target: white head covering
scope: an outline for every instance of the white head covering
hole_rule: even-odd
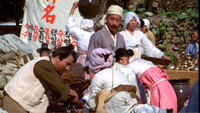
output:
[[[83,29],[85,31],[89,31],[89,32],[93,31],[93,29],[94,23],[92,19],[88,19],[84,18],[81,20],[80,26],[82,30]]]
[[[140,20],[138,16],[133,12],[128,12],[125,16],[124,21],[123,30],[126,30],[126,28],[128,24],[130,21],[131,19],[132,21],[133,17],[135,17],[138,23],[136,27],[136,28],[140,29]]]
[[[133,106],[137,104],[138,104],[138,102],[135,98],[131,98],[131,96],[128,92],[124,91],[119,91],[121,92],[117,92],[106,104],[105,102],[105,107],[108,113],[128,113],[133,110]]]
[[[121,18],[123,14],[123,8],[119,7],[121,6],[116,5],[112,5],[108,8],[107,12],[100,21],[100,24],[103,25],[107,22],[106,21],[105,19],[107,14],[112,14],[119,15]]]
[[[145,27],[146,25],[147,27],[148,31],[150,26],[150,21],[147,19],[143,19]]]

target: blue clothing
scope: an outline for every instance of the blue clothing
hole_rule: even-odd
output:
[[[198,88],[199,84],[199,80],[197,80],[193,86],[193,87],[190,94],[189,99],[188,105],[183,108],[179,113],[186,113],[184,112],[191,113],[198,113],[199,111],[199,105],[198,107],[199,101],[199,97],[198,99],[199,95]]]
[[[147,102],[147,101],[144,89],[143,85],[139,80],[137,74],[136,76],[137,80],[137,84],[140,92],[140,98],[143,104],[146,104]]]
[[[185,54],[186,53],[187,54],[191,54],[192,60],[195,58],[197,49],[196,43],[197,42],[193,41],[187,46]]]

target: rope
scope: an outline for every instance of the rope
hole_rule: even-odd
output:
[[[147,103],[150,104],[150,96],[151,98],[150,90],[156,85],[162,81],[166,80],[167,79],[162,79],[158,81],[148,90],[147,91],[146,97],[147,99]]]

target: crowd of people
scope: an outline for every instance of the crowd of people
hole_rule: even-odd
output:
[[[63,46],[58,48],[51,52],[47,44],[42,44],[42,48],[38,50],[40,57],[28,62],[21,68],[4,88],[5,91],[2,103],[3,110],[10,112],[47,112],[50,101],[50,92],[51,92],[58,96],[60,100],[65,102],[68,101],[71,105],[78,106],[77,112],[117,113],[135,113],[139,112],[158,113],[177,113],[177,97],[172,85],[168,82],[169,78],[166,73],[165,70],[149,61],[139,58],[142,54],[152,57],[170,60],[170,58],[164,55],[164,53],[155,46],[155,38],[149,29],[150,23],[148,19],[141,20],[134,12],[129,12],[125,15],[123,27],[123,30],[119,32],[118,28],[121,24],[122,20],[123,10],[119,5],[111,5],[108,9],[103,19],[104,21],[104,27],[98,31],[94,32],[93,28],[94,24],[93,20],[84,18],[81,21],[80,29],[75,22],[73,17],[74,11],[78,6],[78,2],[75,2],[72,7],[65,26],[70,35],[74,37],[77,41],[77,54],[74,50],[73,45]],[[90,79],[91,83],[87,91],[82,98],[79,98],[78,93],[68,86],[64,84],[60,75],[64,72],[69,70],[72,63],[80,63],[84,68],[88,68],[85,73],[85,79]],[[187,54],[195,54],[198,49],[198,28],[195,28],[192,32],[193,42],[186,48]],[[186,109],[192,108],[198,112],[198,104],[193,97],[198,97],[198,93],[194,90],[193,92],[187,108]],[[198,87],[196,83],[194,87]]]

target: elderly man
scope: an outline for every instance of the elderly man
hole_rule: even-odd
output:
[[[74,60],[75,54],[74,50],[73,45],[72,45],[65,47],[61,47],[53,51],[53,58],[45,57],[40,57],[29,62],[20,69],[11,80],[4,88],[5,92],[5,95],[2,102],[3,102],[3,107],[2,105],[3,110],[5,110],[9,112],[35,112],[42,113],[47,112],[47,108],[49,104],[49,98],[48,100],[49,92],[51,91],[61,98],[60,99],[60,100],[65,101],[69,98],[71,98],[73,103],[77,102],[78,101],[78,97],[77,93],[73,90],[71,90],[68,86],[64,85],[61,78],[59,74],[60,74],[64,71],[69,70],[69,68]]]
[[[89,55],[92,51],[93,50],[97,48],[107,48],[111,50],[115,51],[119,48],[125,48],[125,43],[123,37],[117,31],[117,30],[121,23],[122,19],[123,9],[117,5],[111,5],[108,9],[106,14],[104,27],[100,30],[96,32],[91,36],[88,49],[87,56],[86,60],[88,61],[89,59]]]

